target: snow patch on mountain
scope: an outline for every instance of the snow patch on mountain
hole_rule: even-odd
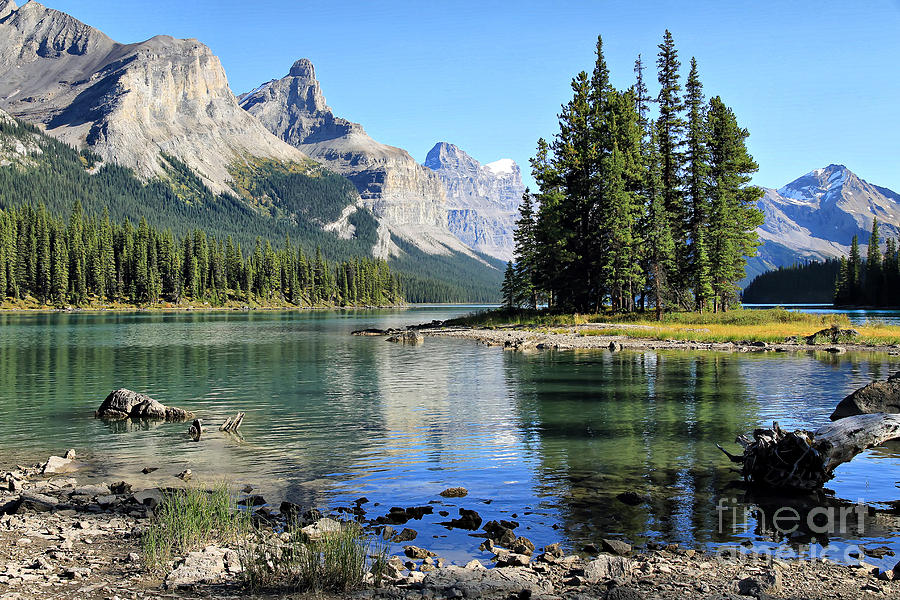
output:
[[[503,158],[496,161],[485,164],[484,166],[496,175],[510,174],[514,172],[515,162],[511,159],[507,158]]]

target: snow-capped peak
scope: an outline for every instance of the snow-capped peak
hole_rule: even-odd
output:
[[[484,166],[490,170],[496,175],[503,175],[512,173],[514,169],[515,163],[512,159],[504,158],[484,165]]]

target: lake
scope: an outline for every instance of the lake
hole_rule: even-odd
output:
[[[745,497],[716,442],[737,453],[734,437],[777,419],[783,427],[815,428],[825,423],[837,402],[856,388],[897,371],[898,358],[877,354],[558,351],[516,353],[461,340],[429,338],[419,347],[392,345],[382,338],[349,336],[356,328],[397,326],[459,316],[473,308],[436,306],[403,310],[254,312],[0,313],[0,465],[37,461],[72,447],[86,464],[82,478],[111,481],[125,479],[142,486],[180,484],[174,475],[189,468],[200,483],[227,481],[236,489],[250,484],[276,506],[283,498],[309,506],[339,507],[365,495],[370,518],[395,507],[435,503],[435,514],[407,524],[420,532],[416,543],[457,562],[480,556],[480,538],[439,525],[438,510],[476,509],[485,520],[502,518],[520,521],[519,532],[539,546],[560,540],[572,551],[603,537],[619,537],[634,543],[668,541],[703,548],[737,540],[775,548],[785,537],[768,525],[768,515],[785,500]],[[198,444],[189,440],[186,424],[107,423],[93,418],[93,412],[112,389],[125,386],[197,413],[213,429],[237,411],[246,411],[241,440],[212,430]],[[900,445],[872,450],[838,469],[826,506],[859,500],[881,510],[900,498]],[[879,512],[848,529],[814,536],[791,534],[792,547],[804,553],[827,543],[885,545],[900,553],[899,517]],[[469,489],[466,499],[441,499],[438,492],[454,485]],[[616,499],[623,492],[636,492],[641,502],[633,507]],[[897,558],[870,562],[892,567]],[[139,472],[147,466],[160,468],[148,476]],[[790,501],[808,511],[809,503]]]

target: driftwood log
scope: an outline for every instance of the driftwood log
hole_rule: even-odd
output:
[[[875,413],[852,416],[837,420],[812,432],[801,430],[790,432],[782,430],[776,421],[771,429],[755,429],[752,434],[738,436],[736,441],[743,446],[743,454],[736,456],[719,447],[734,463],[741,464],[741,472],[746,483],[752,486],[806,491],[818,489],[834,477],[833,470],[865,450],[879,445],[888,440],[900,437],[900,414]]]
[[[244,417],[244,412],[239,412],[233,417],[227,418],[225,422],[219,427],[220,431],[232,433],[236,433],[243,421]]]

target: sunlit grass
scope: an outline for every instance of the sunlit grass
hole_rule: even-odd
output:
[[[730,342],[754,342],[781,343],[794,337],[803,344],[806,337],[833,326],[856,329],[860,333],[859,337],[840,339],[841,343],[852,343],[876,345],[891,345],[900,343],[900,327],[887,325],[881,320],[871,319],[865,325],[852,326],[846,314],[831,314],[819,315],[776,308],[765,310],[747,310],[741,309],[717,313],[678,312],[664,314],[661,321],[656,321],[650,313],[612,314],[558,314],[539,311],[509,311],[502,309],[474,314],[447,322],[446,324],[488,328],[517,327],[539,330],[596,324],[596,327],[578,329],[579,334],[591,336],[619,336],[633,338],[719,343]],[[831,343],[830,339],[820,335],[816,343]]]

